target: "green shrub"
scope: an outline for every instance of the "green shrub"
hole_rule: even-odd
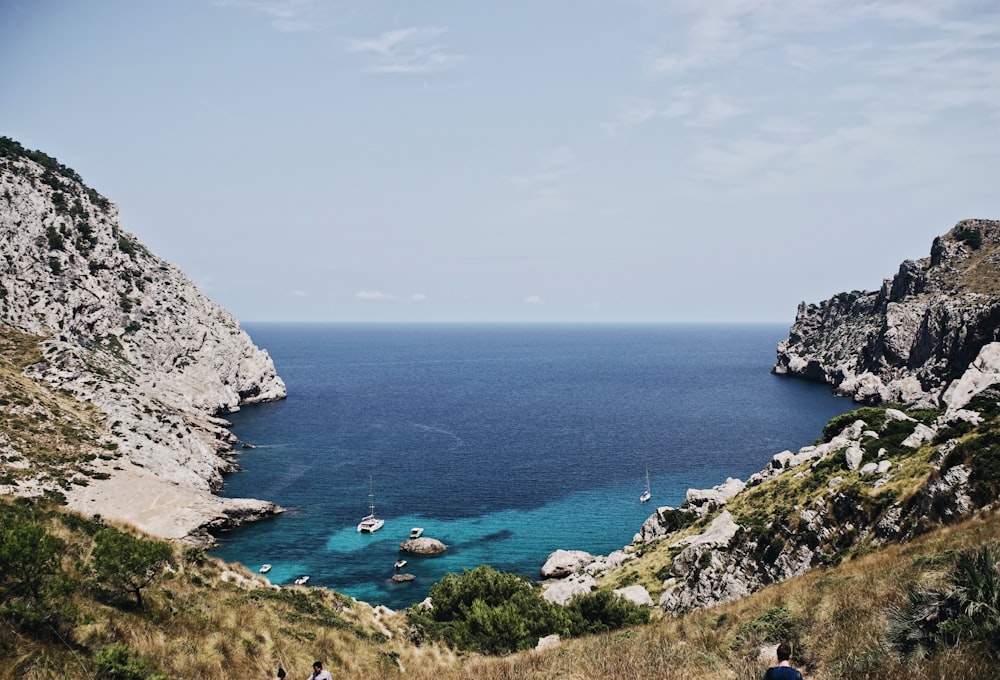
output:
[[[958,241],[963,242],[973,250],[978,250],[982,244],[982,232],[977,228],[972,228],[964,226],[955,231],[955,237]]]
[[[857,420],[862,420],[867,424],[869,429],[879,431],[885,421],[885,408],[879,407],[863,407],[835,417],[828,422],[823,431],[823,442],[828,442]]]
[[[565,635],[570,632],[569,617],[564,609],[543,599],[538,588],[530,581],[514,574],[500,572],[487,565],[482,565],[472,570],[465,570],[460,574],[449,574],[429,589],[434,608],[429,611],[420,607],[410,608],[410,621],[430,637],[444,640],[453,648],[461,650],[474,650],[487,654],[503,654],[533,647],[540,637],[554,633]]]
[[[1000,662],[1000,544],[991,541],[977,548],[960,551],[955,558],[954,565],[945,584],[939,588],[914,587],[909,590],[906,605],[891,616],[889,624],[889,640],[894,647],[912,660],[919,661],[959,642],[971,645],[980,655]]]
[[[98,677],[107,680],[152,680],[166,677],[159,672],[154,665],[138,656],[134,656],[124,644],[115,644],[100,651],[95,660],[95,667],[98,672]]]
[[[593,592],[575,596],[566,607],[571,620],[571,634],[575,636],[610,631],[624,627],[648,623],[651,615],[650,608],[635,603],[609,590],[598,590]]]

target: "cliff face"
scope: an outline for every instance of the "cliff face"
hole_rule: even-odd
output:
[[[885,280],[879,292],[845,292],[818,304],[800,304],[788,338],[779,344],[774,372],[830,383],[839,394],[870,404],[898,403],[913,407],[935,408],[946,402],[956,409],[975,394],[966,392],[944,395],[950,383],[962,377],[977,360],[990,366],[1000,338],[1000,222],[992,220],[965,220],[934,241],[929,258],[903,262],[894,278]]]
[[[178,268],[156,257],[133,236],[121,230],[115,206],[84,184],[77,174],[44,154],[26,151],[18,143],[0,137],[0,321],[24,333],[42,337],[43,360],[29,367],[25,374],[93,404],[105,414],[110,438],[117,446],[118,463],[190,489],[207,492],[221,487],[223,473],[234,468],[228,456],[233,438],[218,415],[238,409],[239,405],[283,398],[286,390],[266,352],[256,347],[231,314],[207,299]]]

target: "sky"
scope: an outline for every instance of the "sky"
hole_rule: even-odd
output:
[[[793,322],[799,302],[818,302],[846,290],[875,290],[906,260],[928,256],[933,239],[966,218],[1000,218],[1000,3],[995,0],[846,1],[836,0],[539,0],[532,2],[416,0],[0,0],[0,133],[57,158],[119,207],[122,228],[183,271],[241,321],[558,322]]]

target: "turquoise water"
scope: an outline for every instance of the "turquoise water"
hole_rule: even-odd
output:
[[[854,407],[848,400],[832,397],[827,387],[770,375],[776,345],[788,331],[778,326],[576,326],[250,325],[247,330],[271,355],[290,392],[286,401],[247,408],[231,417],[236,435],[257,447],[240,453],[242,471],[228,478],[223,495],[273,499],[288,510],[284,514],[222,537],[217,556],[255,568],[264,562],[274,565],[267,577],[280,584],[310,573],[310,584],[330,587],[369,602],[400,608],[419,601],[442,575],[482,564],[534,577],[550,552],[560,548],[606,554],[627,544],[658,505],[680,505],[688,488],[708,488],[732,476],[745,479],[779,451],[812,443],[830,418]],[[414,582],[391,584],[398,547],[414,525],[449,546],[443,557],[406,557]],[[368,510],[370,482],[375,488],[376,515],[385,519],[385,527],[374,535],[357,534],[355,525]],[[638,503],[648,467],[653,497],[649,504]]]

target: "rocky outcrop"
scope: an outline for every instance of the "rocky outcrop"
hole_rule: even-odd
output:
[[[929,258],[903,262],[894,278],[885,280],[879,291],[842,293],[819,304],[800,304],[788,338],[779,344],[774,372],[829,383],[838,393],[868,404],[899,403],[914,407],[936,408],[946,402],[958,409],[980,390],[997,381],[997,349],[988,347],[1000,341],[1000,222],[993,220],[965,220],[934,241]],[[976,363],[977,373],[949,392],[948,387],[958,380]]]
[[[446,551],[447,547],[444,543],[437,539],[426,537],[421,537],[414,539],[409,539],[400,543],[399,550],[405,553],[429,556],[433,556],[442,554]]]
[[[550,554],[540,570],[541,578],[561,578],[581,570],[595,560],[594,556],[584,551],[576,550],[565,550],[559,549]]]
[[[0,321],[20,331],[42,337],[43,360],[27,369],[27,375],[94,405],[106,415],[108,449],[115,451],[103,473],[110,474],[128,465],[148,475],[207,495],[221,487],[224,474],[235,469],[231,451],[234,439],[220,415],[237,410],[241,405],[284,398],[286,391],[267,352],[256,347],[231,314],[209,300],[177,267],[156,257],[132,235],[120,229],[116,206],[85,185],[77,174],[43,153],[27,151],[14,141],[0,137]],[[66,495],[83,508],[100,493],[100,481]],[[26,491],[22,488],[0,489],[14,494]]]

